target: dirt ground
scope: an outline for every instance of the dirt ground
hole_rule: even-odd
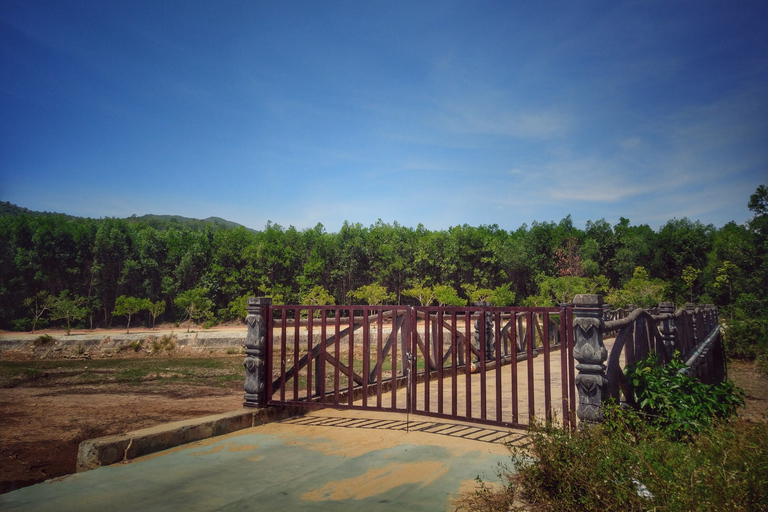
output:
[[[223,385],[187,385],[182,378],[171,385],[140,385],[109,382],[71,383],[54,375],[48,375],[3,388],[0,393],[0,494],[8,491],[74,472],[78,447],[83,440],[140,429],[163,423],[230,411],[241,407],[243,397],[242,382],[230,381]],[[768,377],[758,374],[752,364],[737,362],[729,365],[729,377],[747,393],[747,407],[739,416],[754,421],[768,421]]]

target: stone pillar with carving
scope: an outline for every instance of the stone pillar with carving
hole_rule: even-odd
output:
[[[607,358],[607,351],[603,342],[603,304],[601,296],[592,294],[579,294],[574,297],[574,356],[577,361],[575,382],[579,396],[579,401],[577,409],[577,416],[584,423],[594,423],[602,421],[603,416],[602,403],[608,398],[608,394],[605,362]]]
[[[478,350],[481,350],[481,344],[480,329],[485,329],[485,359],[490,360],[494,359],[494,343],[493,320],[493,314],[487,311],[483,313],[482,323],[480,317],[475,323],[475,332],[474,334]],[[483,301],[473,302],[473,306],[482,307],[487,307],[491,305],[489,302]]]
[[[246,319],[248,329],[245,346],[246,358],[244,364],[246,372],[245,379],[245,385],[244,406],[251,407],[260,407],[266,405],[267,400],[266,393],[266,379],[271,377],[271,372],[267,372],[266,363],[266,333],[268,310],[272,300],[268,297],[248,297],[246,308],[248,312]]]
[[[692,326],[692,330],[691,334],[693,342],[693,346],[697,345],[699,341],[699,334],[696,329],[701,326],[697,326],[696,315],[696,305],[693,303],[686,303],[685,308],[690,318],[690,325]]]
[[[658,306],[659,315],[663,317],[661,325],[660,333],[662,337],[666,354],[670,360],[671,360],[675,350],[675,335],[676,333],[674,311],[674,302],[660,302]]]

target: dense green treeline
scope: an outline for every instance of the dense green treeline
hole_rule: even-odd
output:
[[[321,302],[349,303],[364,285],[386,287],[388,303],[419,304],[413,289],[452,289],[460,299],[484,298],[482,291],[504,291],[505,303],[542,305],[570,298],[574,292],[599,291],[620,302],[629,289],[657,300],[660,296],[680,304],[693,300],[727,306],[738,303],[743,310],[763,311],[766,304],[768,194],[762,185],[749,201],[755,219],[744,225],[730,223],[720,228],[687,219],[671,220],[656,231],[646,225],[634,226],[624,217],[614,226],[603,220],[588,222],[583,230],[573,226],[570,216],[558,222],[537,222],[510,232],[495,225],[474,227],[466,225],[435,231],[379,222],[370,226],[346,222],[337,233],[328,233],[321,224],[301,231],[269,222],[261,232],[211,223],[154,217],[92,219],[5,210],[0,219],[0,328],[29,330],[39,317],[38,328],[58,316],[59,326],[70,320],[52,312],[62,293],[75,303],[74,322],[87,327],[127,323],[123,297],[141,298],[147,304],[164,303],[159,320],[179,322],[190,314],[179,297],[193,290],[204,292],[212,314],[199,316],[212,322],[233,319],[242,312],[243,298],[252,295],[269,295],[284,303]],[[132,325],[154,322],[149,306],[134,313]]]

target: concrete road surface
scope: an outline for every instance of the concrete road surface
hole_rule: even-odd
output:
[[[384,511],[454,511],[450,500],[460,492],[475,489],[477,476],[489,482],[497,482],[496,469],[511,460],[503,441],[525,442],[525,436],[501,428],[470,425],[411,416],[406,426],[406,415],[359,411],[321,410],[306,416],[252,428],[165,451],[124,464],[117,464],[35,485],[0,496],[0,509],[4,511],[110,511],[258,511],[329,510],[365,512]]]

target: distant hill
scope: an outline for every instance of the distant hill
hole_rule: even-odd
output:
[[[240,224],[218,217],[209,217],[205,219],[197,219],[174,215],[160,215],[148,214],[141,216],[134,215],[125,219],[126,221],[145,224],[160,230],[166,230],[174,225],[181,226],[185,226],[195,230],[203,231],[206,225],[211,224],[220,229],[234,229],[240,227],[245,227]],[[63,215],[68,218],[75,219],[80,217],[52,212],[41,212],[18,206],[6,201],[0,201],[0,217],[13,217],[21,215],[34,216],[57,215]],[[245,228],[250,231],[257,232],[250,228]]]
[[[179,225],[184,225],[197,230],[204,230],[206,224],[212,224],[218,228],[233,229],[246,226],[218,217],[209,217],[205,219],[197,219],[174,215],[162,215],[148,214],[141,216],[132,216],[125,219],[132,222],[140,222],[149,225],[158,229],[166,229],[174,224]],[[255,230],[245,227],[250,231],[256,232]]]

